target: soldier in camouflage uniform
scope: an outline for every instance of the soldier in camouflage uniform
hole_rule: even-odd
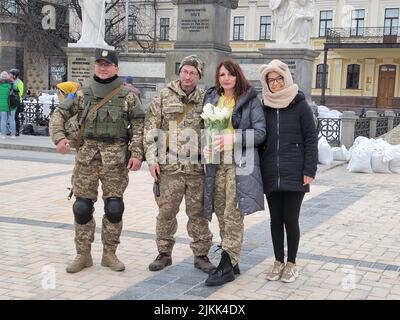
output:
[[[155,197],[159,210],[156,228],[156,242],[159,254],[149,266],[150,271],[161,270],[172,263],[171,253],[175,242],[174,235],[177,230],[177,221],[176,216],[179,211],[179,207],[184,196],[188,218],[187,230],[189,235],[193,240],[190,245],[194,255],[194,266],[207,273],[211,272],[215,268],[209,260],[207,255],[212,243],[212,234],[209,229],[208,222],[203,216],[203,193],[204,179],[202,166],[199,161],[200,149],[200,132],[203,127],[203,122],[200,116],[203,109],[204,91],[196,86],[202,74],[203,62],[196,56],[188,56],[182,60],[179,70],[179,79],[169,83],[151,103],[146,113],[144,146],[150,173],[155,180],[159,183],[160,195]]]
[[[102,184],[105,216],[103,216],[102,229],[103,254],[101,264],[115,271],[123,271],[126,267],[115,255],[122,229],[122,216],[124,209],[123,194],[128,184],[128,172],[140,169],[143,156],[143,135],[144,113],[137,97],[127,89],[122,88],[105,104],[95,112],[86,118],[83,136],[83,144],[77,152],[72,181],[73,189],[76,199],[73,205],[73,211],[75,219],[75,241],[77,256],[65,270],[70,273],[78,272],[85,268],[93,265],[91,254],[91,244],[94,240],[95,226],[95,221],[93,217],[94,204],[97,200],[99,180]],[[54,112],[50,121],[50,131],[52,140],[56,144],[58,152],[65,155],[70,149],[70,142],[66,137],[65,122],[77,113],[80,114],[92,108],[108,94],[123,84],[118,75],[118,60],[115,52],[106,50],[96,50],[95,75],[89,86],[80,90],[74,100],[66,99]]]

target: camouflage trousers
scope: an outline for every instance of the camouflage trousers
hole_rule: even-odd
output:
[[[88,165],[77,162],[74,168],[72,180],[72,184],[75,196],[90,199],[94,202],[97,201],[99,182],[101,180],[103,195],[103,199],[111,197],[122,197],[128,185],[129,181],[128,170],[124,163],[115,165],[104,166],[101,160],[92,160]]]
[[[228,253],[231,259],[232,265],[234,266],[239,262],[241,247],[243,240],[244,227],[243,218],[237,205],[236,185],[235,176],[235,164],[220,164],[218,167],[215,179],[214,194],[214,208],[219,224],[222,249]]]
[[[99,182],[101,182],[103,194],[103,200],[112,197],[122,197],[128,185],[129,179],[128,174],[128,170],[124,164],[104,166],[101,160],[92,160],[88,165],[77,162],[75,165],[72,178],[71,178],[75,196],[90,199],[94,202],[97,201]],[[119,240],[122,229],[122,220],[118,223],[111,223],[104,214],[102,225],[102,241],[105,249],[114,253],[119,243]],[[95,225],[95,219],[93,218],[85,225],[75,224],[75,240],[76,248],[78,253],[86,251],[90,251],[90,244],[94,241]]]
[[[156,226],[156,242],[159,253],[167,253],[171,254],[175,243],[174,236],[177,230],[177,222],[176,215],[178,214],[180,205],[185,196],[186,212],[188,218],[187,229],[189,236],[194,240],[189,244],[195,256],[207,255],[212,244],[212,234],[209,228],[208,220],[203,217],[203,199],[204,177],[201,175],[194,175],[182,173],[167,174],[161,173],[159,178],[160,184],[160,197],[155,197],[159,210]]]

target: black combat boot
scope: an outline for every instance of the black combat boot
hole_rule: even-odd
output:
[[[233,271],[235,275],[239,275],[241,272],[240,271],[239,264],[237,264],[233,267]]]
[[[235,279],[234,273],[229,254],[225,251],[223,251],[221,255],[221,260],[216,270],[210,274],[206,281],[205,282],[206,286],[219,286],[231,281]]]

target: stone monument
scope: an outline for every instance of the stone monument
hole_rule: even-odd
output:
[[[319,52],[313,49],[310,43],[310,38],[315,9],[313,0],[270,0],[270,6],[273,13],[273,19],[275,39],[275,44],[269,44],[267,49],[259,49],[265,59],[265,63],[277,58],[285,62],[290,68],[295,83],[299,85],[299,89],[303,91],[309,104],[312,104],[311,98],[312,78],[313,66],[315,58],[319,56]]]
[[[82,10],[82,21],[81,36],[77,43],[69,43],[67,48],[65,48],[68,58],[68,79],[71,81],[81,82],[85,85],[92,77],[94,73],[95,51],[98,48],[112,50],[114,50],[114,47],[108,45],[104,40],[105,32],[105,9],[106,3],[110,0],[78,0]]]
[[[182,58],[189,55],[194,54],[198,55],[205,63],[204,73],[200,83],[201,87],[205,85],[210,86],[215,83],[215,71],[220,61],[231,54],[231,49],[229,45],[230,22],[231,16],[231,9],[236,9],[238,5],[238,0],[172,0],[173,4],[178,6],[177,39],[174,46],[174,50],[167,52],[166,59],[166,83],[178,78],[178,70],[179,64]]]

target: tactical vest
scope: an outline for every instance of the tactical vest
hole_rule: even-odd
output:
[[[125,99],[129,91],[125,89],[123,89],[96,112],[88,116],[85,123],[84,138],[105,141],[124,140],[129,141],[129,127],[128,111],[125,105]],[[85,88],[81,90],[84,95],[84,103],[86,108],[88,103],[90,103],[89,110],[93,108],[103,98],[95,98],[90,88]]]

